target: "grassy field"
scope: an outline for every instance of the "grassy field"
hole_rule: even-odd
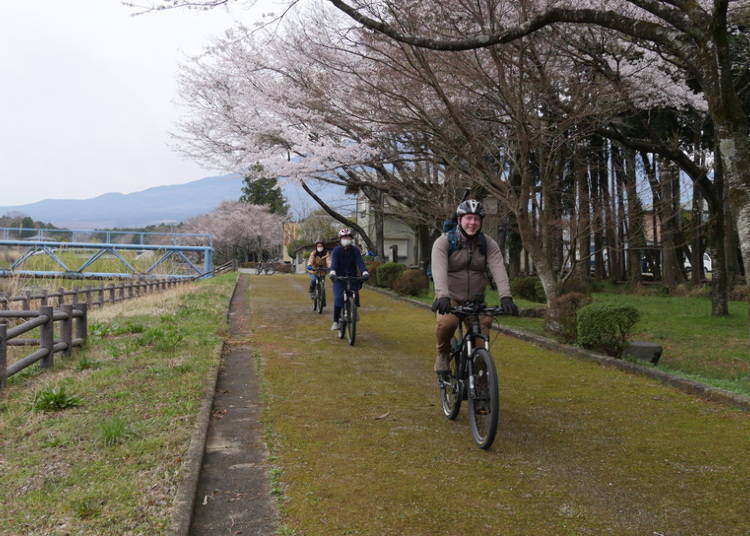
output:
[[[204,392],[207,371],[218,363],[220,344],[226,333],[226,312],[236,274],[228,275],[96,310],[90,318],[88,347],[66,360],[56,357],[55,369],[41,372],[35,367],[11,378],[9,387],[0,391],[0,511],[0,534],[7,536],[32,535],[165,535],[180,466]]]
[[[441,416],[432,365],[434,358],[434,319],[428,311],[364,290],[357,343],[352,348],[329,330],[330,316],[311,313],[304,277],[276,276],[251,279],[252,335],[265,388],[265,415],[274,471],[274,489],[282,504],[283,534],[296,536],[469,535],[537,536],[624,535],[747,535],[750,522],[746,501],[750,488],[746,476],[750,467],[750,420],[745,412],[702,401],[651,380],[574,359],[501,335],[494,339],[493,353],[501,374],[501,422],[497,440],[489,451],[480,451],[471,440],[465,409],[455,422]]]
[[[664,350],[658,368],[717,387],[744,394],[750,395],[750,328],[748,324],[748,302],[730,301],[730,317],[715,317],[710,315],[710,301],[706,298],[637,295],[620,292],[595,292],[592,296],[595,302],[629,305],[634,307],[641,313],[641,320],[635,325],[630,339],[658,343]],[[503,317],[499,321],[504,325],[545,336],[544,320],[540,318]],[[515,300],[520,308],[540,308],[543,304],[520,300]],[[493,291],[488,293],[488,303],[498,303],[497,293]],[[433,297],[429,295],[416,298],[425,303],[432,303]]]

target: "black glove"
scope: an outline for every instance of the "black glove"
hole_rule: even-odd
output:
[[[437,312],[441,314],[446,314],[451,306],[450,299],[449,297],[441,297],[434,301],[432,308],[433,312]]]
[[[368,280],[370,276],[368,271],[363,271],[361,275],[363,281],[367,281]]]
[[[513,315],[514,316],[518,316],[519,312],[518,308],[511,297],[502,297],[500,303],[501,311],[505,314]]]

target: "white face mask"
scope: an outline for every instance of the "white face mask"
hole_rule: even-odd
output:
[[[343,238],[342,240],[341,238],[341,245],[345,247],[353,245],[352,244],[352,239]]]
[[[324,251],[324,247],[317,247],[317,251],[322,253]]]

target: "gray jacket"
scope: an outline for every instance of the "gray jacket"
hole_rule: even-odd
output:
[[[459,302],[463,302],[473,298],[478,294],[483,294],[488,283],[487,270],[488,268],[497,286],[499,297],[511,297],[510,288],[502,254],[495,240],[485,234],[487,250],[486,256],[482,255],[479,245],[479,234],[469,239],[459,232],[461,247],[453,252],[448,257],[449,247],[449,241],[445,233],[433,243],[431,258],[431,267],[434,283],[436,298],[447,297]]]

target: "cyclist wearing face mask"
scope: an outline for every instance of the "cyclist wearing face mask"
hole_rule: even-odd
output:
[[[324,277],[321,272],[325,271],[329,268],[331,257],[328,251],[326,251],[324,243],[320,240],[315,243],[315,248],[308,260],[306,270],[310,278],[309,292],[311,295],[314,293],[315,285],[319,277]]]
[[[332,330],[338,330],[341,311],[343,306],[345,283],[335,279],[335,276],[349,277],[360,275],[365,279],[369,278],[369,274],[363,260],[359,248],[354,245],[352,231],[347,228],[339,230],[340,245],[334,248],[331,254],[330,275],[333,280],[334,305]],[[355,302],[359,306],[359,288],[362,284],[357,282],[352,284],[356,290]]]
[[[432,308],[437,314],[436,334],[437,338],[437,355],[434,367],[435,372],[441,375],[449,372],[450,341],[459,323],[458,317],[447,312],[452,305],[460,305],[479,296],[483,299],[488,280],[487,274],[489,270],[496,284],[502,307],[504,313],[518,315],[518,310],[512,299],[508,278],[502,254],[495,240],[481,232],[481,228],[484,210],[480,202],[475,200],[465,200],[456,209],[457,229],[452,230],[438,238],[433,245],[431,257],[432,272],[436,298]],[[488,335],[492,322],[492,317],[483,315],[480,318],[482,334]]]

